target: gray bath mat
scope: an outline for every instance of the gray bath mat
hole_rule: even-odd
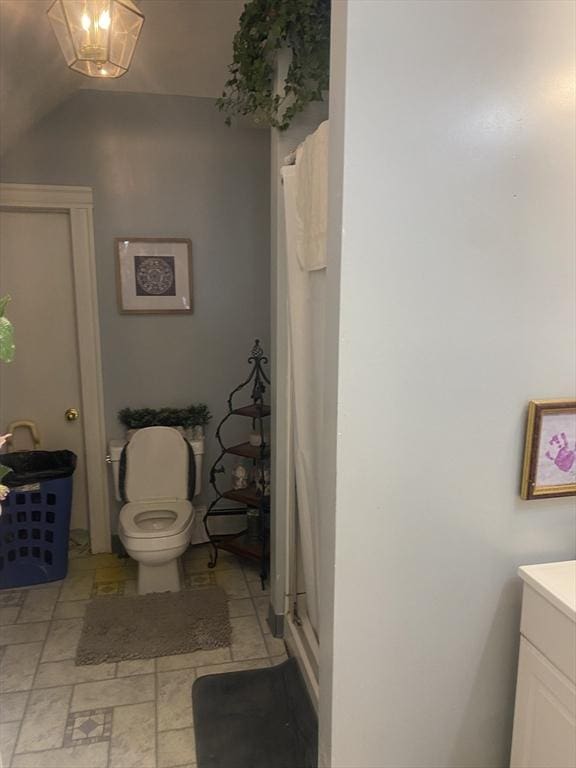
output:
[[[290,660],[271,668],[228,673],[201,677],[194,682],[192,690],[194,721],[198,768],[317,768],[317,718],[295,659]]]
[[[128,597],[105,597],[92,600],[88,605],[76,657],[76,664],[84,665],[178,654],[229,646],[231,641],[231,628],[225,591],[218,587],[210,587],[196,590]]]

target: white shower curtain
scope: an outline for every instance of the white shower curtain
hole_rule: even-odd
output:
[[[319,484],[323,429],[323,365],[325,318],[325,293],[326,269],[314,268],[312,272],[302,268],[297,253],[298,226],[297,201],[298,166],[287,166],[282,169],[285,214],[288,293],[288,319],[290,346],[293,409],[294,456],[298,525],[303,565],[308,616],[314,629],[318,635],[319,591]]]

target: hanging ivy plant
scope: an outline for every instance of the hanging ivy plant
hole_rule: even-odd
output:
[[[227,114],[226,122],[229,126],[234,115],[253,115],[257,122],[285,130],[297,114],[303,111],[310,102],[322,100],[322,93],[328,89],[329,79],[330,15],[330,0],[252,0],[245,5],[233,44],[233,62],[229,67],[230,77],[226,83],[222,96],[217,102],[218,108]],[[291,51],[292,57],[282,93],[274,93],[274,70],[277,52],[285,47]]]

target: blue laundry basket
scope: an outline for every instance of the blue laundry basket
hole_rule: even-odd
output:
[[[0,461],[14,470],[2,480],[11,490],[2,504],[2,511],[0,515],[0,590],[49,582],[65,578],[68,568],[68,545],[71,511],[73,474],[76,464],[76,455],[70,451],[33,451],[3,454]]]

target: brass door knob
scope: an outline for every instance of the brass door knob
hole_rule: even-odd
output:
[[[79,416],[79,411],[75,408],[68,408],[65,412],[65,417],[67,421],[72,422],[78,420]]]

